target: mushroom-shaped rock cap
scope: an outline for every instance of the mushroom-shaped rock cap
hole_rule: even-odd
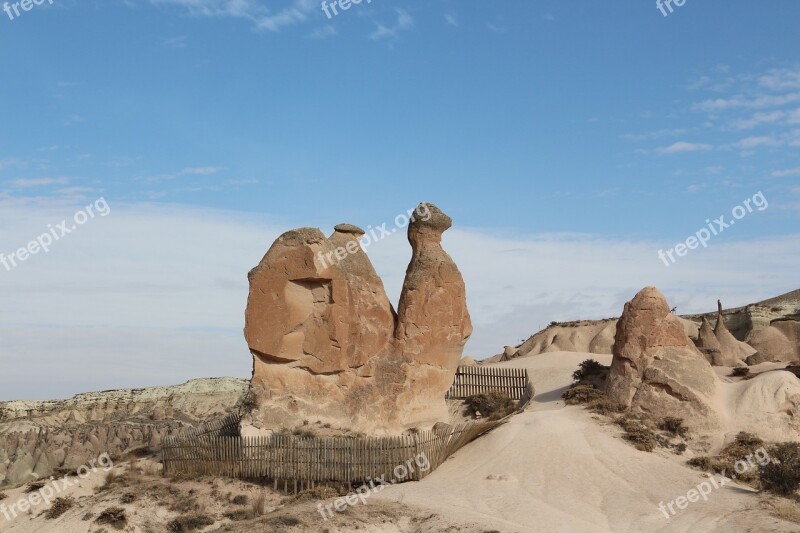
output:
[[[429,228],[443,232],[452,226],[452,219],[444,213],[434,204],[423,202],[418,205],[415,209],[412,216],[412,220],[410,224],[410,229]]]
[[[334,227],[335,231],[340,233],[360,235],[364,235],[366,231],[354,225],[345,223],[343,224],[339,224]]]

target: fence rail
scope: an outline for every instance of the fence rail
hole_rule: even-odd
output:
[[[500,368],[473,366],[459,366],[456,372],[454,383],[446,395],[447,399],[463,399],[476,394],[484,394],[491,391],[500,392],[505,394],[514,400],[521,401],[525,399],[531,385],[528,376],[527,370],[518,368]]]
[[[203,475],[249,479],[264,478],[273,480],[276,490],[282,480],[284,491],[293,487],[295,492],[326,482],[358,483],[382,479],[386,482],[422,479],[441,465],[448,457],[479,436],[506,422],[510,416],[499,420],[486,420],[454,426],[442,425],[431,430],[397,437],[301,437],[292,435],[274,434],[268,437],[239,437],[240,416],[234,414],[163,439],[162,448],[165,475]],[[456,399],[493,390],[503,391],[518,402],[521,410],[533,399],[534,390],[524,369],[499,369],[459,367],[454,385],[446,397]],[[427,468],[418,463],[422,457]]]

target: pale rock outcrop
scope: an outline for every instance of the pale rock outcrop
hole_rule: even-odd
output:
[[[721,346],[714,332],[714,330],[707,318],[703,317],[701,325],[698,334],[697,346],[706,357],[709,362],[713,365],[720,365],[722,356],[721,351]]]
[[[756,364],[767,361],[772,362],[780,361],[795,362],[800,361],[800,321],[787,319],[777,320],[770,325],[750,334],[747,339],[748,344],[759,353],[747,359],[748,364]]]
[[[442,233],[451,226],[451,220],[434,205],[423,203],[415,209],[407,233],[413,251],[396,315],[387,297],[381,280],[358,242],[364,231],[349,224],[339,225],[329,239],[314,227],[290,231],[278,238],[257,267],[249,273],[250,291],[246,313],[245,337],[255,360],[251,388],[258,405],[243,421],[243,432],[250,433],[297,426],[307,419],[365,432],[390,434],[410,427],[429,427],[448,416],[444,399],[472,329],[467,309],[464,282],[455,264],[441,246]]]
[[[618,323],[611,368],[606,385],[606,394],[609,399],[634,411],[646,413],[656,417],[674,416],[684,418],[689,426],[698,429],[708,429],[718,427],[720,423],[720,416],[713,404],[712,399],[716,392],[717,379],[713,369],[686,334],[680,321],[672,314],[665,298],[659,290],[653,287],[648,287],[639,292],[630,302],[626,303],[623,314]]]
[[[714,334],[720,345],[720,357],[715,363],[716,365],[733,367],[745,365],[745,360],[757,351],[745,343],[736,339],[728,329],[725,324],[721,301],[718,301],[718,310],[717,321],[714,330]]]

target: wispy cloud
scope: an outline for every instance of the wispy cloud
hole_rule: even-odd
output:
[[[682,153],[704,151],[708,151],[714,148],[710,145],[701,143],[692,143],[680,141],[671,145],[657,149],[657,153],[668,155]]]
[[[390,26],[386,26],[380,23],[376,23],[376,29],[369,36],[370,39],[377,40],[396,37],[399,32],[410,29],[414,23],[413,17],[405,10],[398,8],[395,9],[397,16],[395,23]]]
[[[315,39],[323,39],[333,37],[337,35],[337,29],[332,25],[325,25],[318,28],[309,33],[307,37]]]
[[[770,174],[774,177],[785,177],[800,176],[800,167],[774,171]]]
[[[307,20],[311,12],[320,5],[316,0],[293,0],[289,2],[282,8],[268,8],[262,3],[255,0],[149,0],[155,5],[180,7],[194,16],[239,18],[251,21],[256,28],[271,31],[278,31],[284,28]]]
[[[16,179],[11,181],[9,184],[16,188],[32,188],[56,185],[65,185],[69,183],[69,179],[65,177],[54,178],[46,177],[44,178]]]
[[[444,15],[445,22],[449,25],[455,27],[459,27],[460,25],[455,15],[450,13]]]

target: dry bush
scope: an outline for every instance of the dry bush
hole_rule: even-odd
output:
[[[485,418],[492,420],[498,420],[516,412],[516,403],[505,394],[495,391],[491,391],[487,393],[475,395],[467,397],[464,401],[465,405],[465,413],[469,416],[476,416],[478,412]]]
[[[252,509],[238,509],[234,511],[229,511],[224,513],[224,517],[233,521],[240,521],[249,520],[255,518]]]
[[[4,492],[0,492],[0,502],[8,497]]]
[[[125,493],[120,499],[121,504],[129,504],[133,503],[136,499],[136,494],[131,492],[127,492],[129,493]]]
[[[688,428],[683,424],[684,420],[682,418],[670,417],[666,417],[659,426],[659,430],[660,429],[669,433],[675,436],[686,437],[688,433]]]
[[[311,489],[307,489],[298,493],[294,498],[295,501],[302,501],[325,500],[339,497],[348,494],[348,491],[337,490],[337,489],[328,485],[321,485]]]
[[[187,515],[180,516],[170,521],[167,525],[167,531],[171,533],[184,533],[194,531],[215,524],[216,522],[210,515],[196,513]]]
[[[297,436],[301,438],[312,438],[317,437],[315,433],[312,429],[302,428],[296,428],[292,431],[292,435]]]
[[[263,516],[266,512],[266,506],[267,496],[266,491],[260,491],[257,496],[253,500],[251,506],[251,513],[254,517],[258,517]]]
[[[750,369],[747,367],[737,367],[732,370],[732,371],[730,375],[732,377],[747,377],[750,373]]]
[[[46,484],[46,480],[39,481],[34,481],[27,484],[24,491],[26,493],[32,493],[37,491],[43,488]]]
[[[770,462],[764,465],[759,465],[759,478],[764,489],[771,492],[785,496],[794,495],[800,486],[800,444],[793,442],[786,442],[773,446],[769,451]]]
[[[247,495],[237,495],[231,500],[231,504],[243,506],[248,504],[249,498]]]
[[[98,524],[110,526],[118,530],[123,530],[127,524],[127,516],[125,510],[119,507],[111,507],[100,513],[95,521]]]
[[[793,522],[800,523],[800,506],[796,501],[781,499],[776,499],[772,501],[762,503],[771,510],[774,515],[784,520]]]
[[[730,475],[736,472],[737,480],[747,482],[753,482],[757,480],[757,471],[753,468],[749,468],[741,473],[736,471],[735,466],[738,461],[746,461],[748,456],[754,455],[756,451],[762,447],[763,441],[755,435],[741,431],[733,441],[723,448],[718,455],[713,457],[701,456],[693,458],[686,463],[691,466],[712,473]]]
[[[56,519],[65,513],[75,505],[74,499],[70,497],[58,497],[53,502],[50,508],[46,511],[45,516],[46,519]]]
[[[594,378],[599,378],[603,381],[611,368],[603,365],[594,359],[587,359],[580,363],[579,369],[574,372],[572,376],[573,380],[578,383]]]
[[[646,421],[629,415],[625,415],[616,419],[616,423],[622,427],[625,432],[624,438],[633,444],[638,449],[642,451],[651,452],[655,449],[657,443],[655,434]]]
[[[283,529],[281,528],[296,526],[303,524],[303,522],[297,518],[293,516],[283,515],[279,515],[271,518],[265,521],[265,523],[274,527],[279,531]]]
[[[567,405],[580,405],[605,399],[604,393],[596,388],[596,387],[588,385],[577,385],[569,388],[561,395]]]

